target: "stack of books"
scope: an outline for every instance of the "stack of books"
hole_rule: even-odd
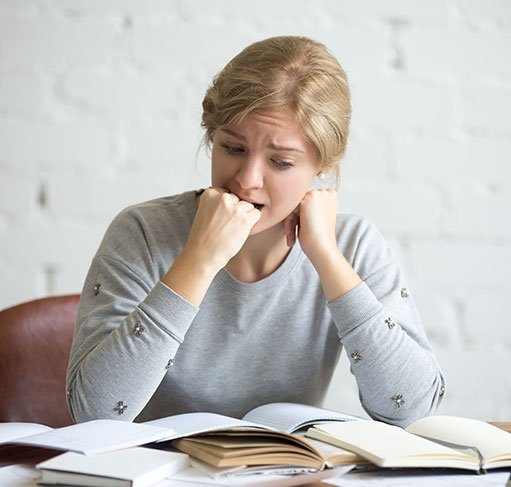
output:
[[[92,421],[53,430],[44,426],[19,423],[0,423],[0,444],[20,444],[65,450],[69,452],[39,465],[46,483],[58,483],[61,474],[66,473],[65,482],[69,485],[91,485],[79,483],[86,477],[109,486],[149,485],[154,479],[186,467],[189,456],[192,465],[213,477],[268,472],[288,474],[315,473],[342,466],[356,465],[361,466],[374,465],[384,468],[451,468],[483,472],[488,469],[511,466],[511,434],[481,421],[447,416],[433,416],[416,421],[406,429],[306,405],[290,403],[272,403],[255,408],[240,419],[209,413],[190,413],[171,416],[139,424],[119,421],[104,420]],[[151,443],[159,449],[127,448]]]

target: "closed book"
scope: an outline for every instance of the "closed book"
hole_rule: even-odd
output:
[[[98,487],[146,487],[189,467],[190,463],[188,455],[182,453],[165,451],[140,447],[135,447],[94,455],[84,455],[72,452],[68,452],[41,463],[35,467],[43,473],[39,483],[47,485],[91,486]]]

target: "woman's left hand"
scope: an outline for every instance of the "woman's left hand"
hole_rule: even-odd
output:
[[[286,235],[288,247],[291,247],[295,242],[295,230],[298,226],[298,238],[302,249],[314,265],[315,260],[320,259],[325,253],[337,251],[337,244],[335,232],[337,213],[339,204],[336,191],[332,189],[319,189],[317,190],[309,190],[295,210],[284,220],[284,231]]]

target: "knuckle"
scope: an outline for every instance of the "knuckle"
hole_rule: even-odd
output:
[[[238,205],[234,207],[233,211],[233,215],[237,217],[242,217],[245,213],[240,205]]]
[[[220,202],[227,206],[232,200],[232,199],[229,193],[221,193],[220,198]]]

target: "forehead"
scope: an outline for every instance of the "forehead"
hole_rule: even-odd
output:
[[[260,136],[269,138],[277,142],[294,142],[298,144],[306,144],[307,140],[297,118],[292,110],[287,108],[278,111],[252,112],[245,116],[241,122],[234,124],[228,124],[218,128],[223,129],[229,129],[248,136],[256,138]]]

